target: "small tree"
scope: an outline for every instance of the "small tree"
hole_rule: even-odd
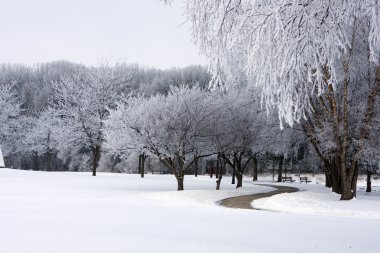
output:
[[[103,122],[109,114],[109,108],[113,108],[122,90],[128,84],[130,76],[116,67],[112,68],[104,64],[99,67],[84,71],[73,77],[65,78],[60,82],[54,84],[55,96],[53,102],[53,107],[59,111],[59,117],[64,127],[71,130],[61,132],[61,141],[67,144],[66,148],[83,149],[90,151],[91,157],[92,176],[96,176],[96,172],[102,151],[102,146],[104,138],[103,133]],[[63,136],[66,132],[67,135]]]
[[[17,148],[15,143],[19,144],[15,140],[19,139],[22,127],[21,120],[20,122],[21,105],[16,96],[14,90],[13,85],[0,85],[0,138],[0,142],[3,147],[1,148],[5,154],[10,152],[12,148]]]
[[[57,152],[57,147],[58,143],[56,138],[56,134],[60,130],[56,129],[57,118],[54,110],[50,108],[42,112],[36,117],[30,117],[32,116],[26,118],[27,124],[24,135],[24,146],[23,150],[35,155],[35,159],[38,159],[38,155],[47,155],[47,170],[51,172],[52,168],[53,154]]]

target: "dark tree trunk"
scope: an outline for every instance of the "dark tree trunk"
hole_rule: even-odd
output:
[[[184,189],[184,177],[182,176],[178,176],[177,178],[176,176],[178,188],[176,189],[179,191],[185,190]]]
[[[282,182],[282,177],[283,161],[284,157],[282,156],[281,156],[279,161],[279,165],[278,176],[277,182]]]
[[[342,187],[341,200],[350,200],[354,198],[355,197],[355,193],[352,191],[351,186],[351,180],[342,180]]]
[[[198,158],[195,158],[194,164],[195,170],[195,171],[194,173],[196,178],[198,175]]]
[[[166,168],[168,168],[175,177],[177,181],[177,190],[180,191],[184,190],[184,166],[184,162],[181,161],[180,156],[178,159],[179,161],[177,165],[171,158],[158,159]],[[178,166],[180,167],[176,167],[176,165]]]
[[[53,154],[51,150],[49,149],[47,153],[47,171],[52,171],[52,162]]]
[[[355,163],[348,169],[346,169],[345,173],[342,173],[342,191],[341,200],[350,200],[356,197],[356,192],[358,173],[358,167],[357,163]]]
[[[242,188],[243,176],[241,173],[237,173],[236,175],[237,183],[236,188]]]
[[[225,164],[222,160],[220,156],[218,155],[217,169],[218,173],[218,179],[216,181],[216,190],[220,190],[220,186],[223,175],[223,171],[225,166]]]
[[[145,170],[145,162],[147,155],[146,157],[145,153],[141,154],[139,156],[139,173],[141,176],[141,178],[144,178]]]
[[[256,156],[253,158],[253,181],[257,181],[258,180],[257,176],[258,178],[258,162]]]
[[[342,188],[342,179],[339,173],[339,170],[340,162],[338,158],[336,158],[331,161],[324,161],[324,162],[326,168],[326,172],[325,174],[329,176],[327,178],[331,184],[332,191],[339,194],[342,194],[343,189]]]
[[[230,166],[232,167],[232,179],[231,184],[235,184],[236,170],[236,157],[234,155],[232,166],[230,162]]]
[[[232,179],[231,184],[235,184],[235,170],[233,167],[232,174]]]
[[[353,193],[353,196],[356,197],[357,183],[358,176],[359,170],[357,162],[355,165],[355,168],[353,176],[351,179],[351,189]]]
[[[331,188],[332,186],[331,177],[328,170],[325,168],[325,187]]]
[[[141,174],[141,154],[137,157],[139,158],[138,163],[138,174]]]
[[[236,189],[237,188],[241,188],[242,186],[243,172],[241,160],[241,155],[239,158],[237,154],[235,154],[235,165],[234,167],[236,171],[235,172],[236,177],[237,181]]]
[[[33,160],[33,170],[37,170],[35,171],[39,170],[39,165],[38,152],[33,152],[33,157],[34,155]]]
[[[351,166],[344,164],[346,163],[341,163],[341,157],[335,157],[335,159],[329,160],[324,160],[325,170],[326,182],[326,186],[331,186],[333,192],[341,194],[341,200],[348,200],[352,199],[356,196],[356,192],[358,173],[358,167],[357,163],[351,164]]]
[[[143,153],[141,160],[142,158],[141,167],[141,178],[144,178],[145,170],[145,157]]]
[[[366,192],[371,192],[371,174],[372,174],[370,170],[368,168],[367,171],[367,178],[366,182],[367,180],[366,188]]]
[[[92,149],[92,176],[96,176],[96,172],[99,162],[101,154],[101,146],[98,145],[93,148]]]

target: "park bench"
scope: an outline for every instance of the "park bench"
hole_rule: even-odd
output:
[[[287,182],[287,181],[292,183],[292,182],[296,181],[291,178],[293,177],[282,177],[282,182]]]
[[[309,181],[307,177],[301,177],[300,175],[300,183],[305,182],[307,184],[308,182],[312,182],[310,180]]]

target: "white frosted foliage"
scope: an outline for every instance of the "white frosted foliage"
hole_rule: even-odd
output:
[[[339,1],[321,0],[317,1],[295,0],[227,0],[188,0],[186,7],[188,18],[193,23],[193,36],[200,49],[210,60],[214,76],[223,74],[228,75],[229,69],[236,66],[231,60],[231,56],[239,52],[239,57],[243,62],[250,84],[261,88],[263,101],[267,108],[277,108],[280,118],[284,120],[291,125],[300,120],[304,116],[305,110],[310,110],[308,95],[316,91],[320,94],[324,92],[327,85],[331,84],[335,87],[341,83],[341,69],[337,63],[342,61],[351,47],[351,41],[353,30],[357,22],[366,22],[366,34],[370,49],[370,58],[374,65],[379,64],[380,30],[380,3],[375,0],[357,1],[353,0]]]

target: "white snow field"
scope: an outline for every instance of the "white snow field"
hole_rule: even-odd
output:
[[[185,191],[177,193],[175,178],[169,175],[147,175],[143,180],[137,175],[99,173],[98,177],[93,177],[88,173],[51,173],[0,169],[0,253],[137,253],[141,252],[168,253],[174,252],[187,253],[222,253],[226,252],[247,253],[300,253],[310,252],[337,253],[352,252],[379,253],[378,239],[380,230],[380,220],[370,214],[359,218],[308,214],[232,209],[215,205],[216,201],[225,197],[267,191],[273,188],[253,185],[248,178],[243,184],[244,190],[233,190],[229,177],[222,180],[222,191],[214,191],[215,180],[204,176],[196,178],[189,176],[185,176]],[[375,197],[366,206],[372,210],[370,204],[379,207],[380,197]],[[321,186],[309,185],[303,187],[316,188]],[[346,203],[356,202],[360,203],[360,199]],[[304,201],[315,201],[310,198]]]

